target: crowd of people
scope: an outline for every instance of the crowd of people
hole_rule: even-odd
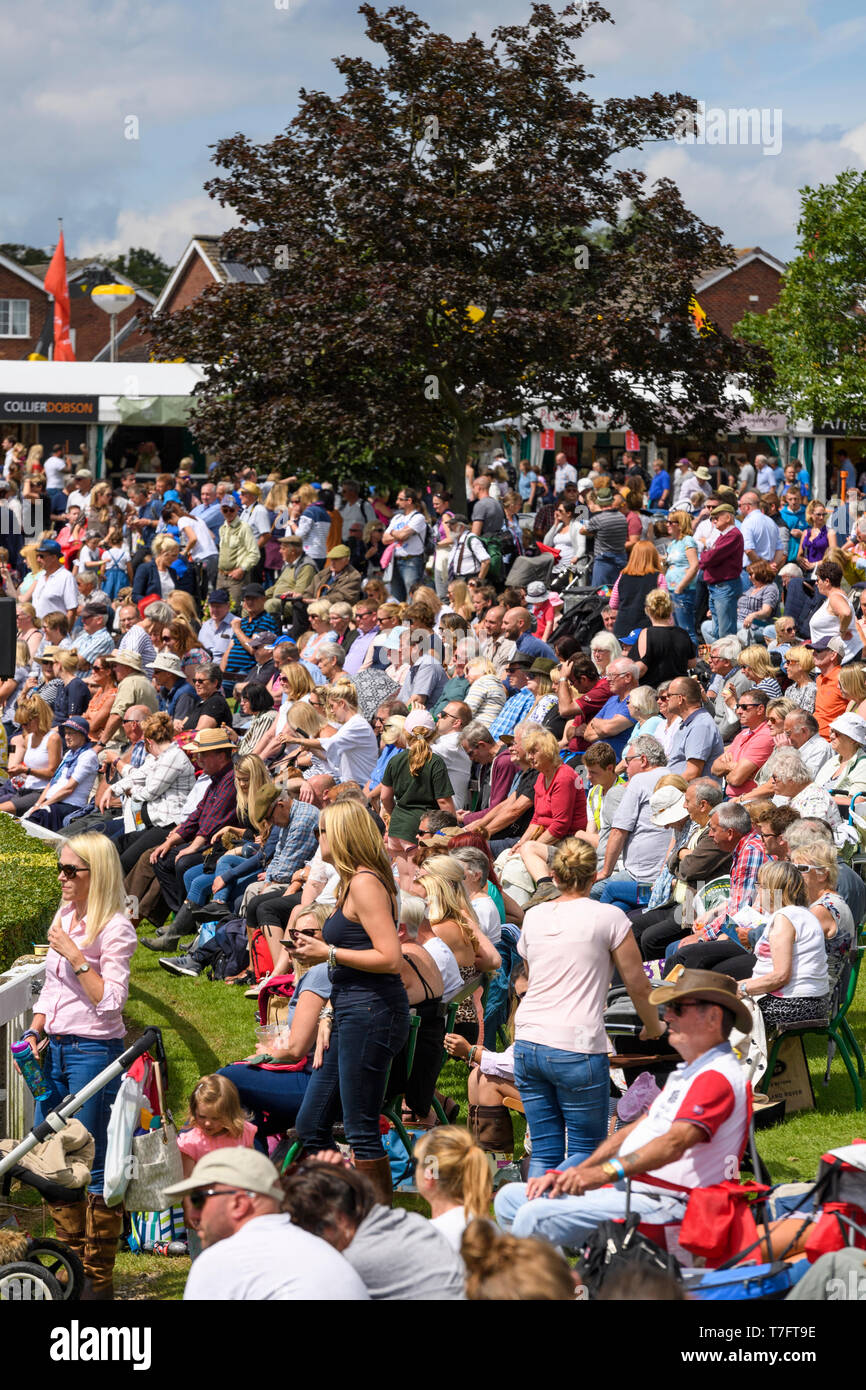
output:
[[[866,793],[866,640],[856,587],[864,540],[829,523],[802,467],[766,458],[642,463],[599,459],[584,476],[561,454],[551,476],[498,457],[455,499],[440,482],[386,493],[214,467],[202,483],[186,465],[149,483],[130,470],[116,488],[54,456],[16,464],[7,441],[5,495],[31,484],[46,498],[44,531],[9,533],[1,578],[19,613],[16,670],[3,684],[1,808],[57,837],[63,904],[50,930],[46,981],[29,1036],[37,1053],[48,1038],[44,1109],[94,1076],[120,1048],[132,952],[153,950],[166,973],[257,995],[291,975],[290,1011],[279,1041],[203,1080],[192,1098],[181,1197],[199,1242],[186,1297],[475,1298],[574,1297],[565,1251],[624,1207],[626,1178],[645,1223],[681,1219],[688,1190],[724,1180],[726,1156],[744,1151],[749,1087],[728,1038],[824,1017],[866,909],[866,886],[844,860],[858,839],[857,798]],[[627,990],[647,1042],[666,1036],[683,1063],[629,1123],[615,1127],[604,1011],[613,978]],[[111,1087],[81,1113],[97,1144],[87,1202],[56,1209],[56,1230],[84,1253],[90,1297],[110,1297],[119,1214],[101,1198]],[[392,1171],[379,1117],[388,1097],[426,1134],[415,1146],[416,1183],[433,1219],[392,1207]],[[494,1198],[487,1155],[514,1153],[513,1107],[527,1117],[528,1180],[504,1184]],[[468,1129],[436,1088],[445,1055],[468,1067]],[[579,582],[601,597],[582,638],[568,619]],[[548,556],[547,578],[508,584],[513,559]],[[269,1156],[290,1131],[298,1156],[283,1184]]]

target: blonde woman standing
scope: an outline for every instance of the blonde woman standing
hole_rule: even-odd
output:
[[[37,1124],[68,1095],[79,1091],[122,1053],[126,1028],[122,1014],[128,995],[130,963],[137,944],[136,933],[126,913],[122,870],[116,848],[106,836],[90,833],[70,838],[60,848],[58,862],[62,903],[49,929],[44,988],[34,1006],[32,1026],[25,1035],[37,1056],[43,1036],[49,1040],[43,1055],[43,1073],[49,1092],[36,1106]],[[94,1139],[95,1150],[86,1202],[51,1206],[57,1232],[76,1253],[84,1253],[85,1299],[113,1299],[112,1274],[123,1220],[122,1207],[108,1208],[102,1196],[109,1115],[120,1085],[120,1077],[92,1096],[78,1112],[78,1118]]]
[[[339,884],[336,911],[325,921],[322,940],[294,934],[292,954],[303,965],[328,964],[332,987],[333,1029],[321,1067],[313,1072],[295,1124],[306,1153],[335,1147],[331,1128],[342,1105],[344,1128],[358,1169],[372,1179],[380,1202],[391,1205],[391,1173],[381,1140],[379,1120],[392,1059],[405,1047],[409,1033],[409,1004],[400,976],[403,960],[397,929],[397,893],[391,865],[376,825],[366,808],[358,802],[346,801],[327,806],[319,816],[319,843],[322,859],[336,868]]]
[[[417,879],[417,891],[427,897],[429,921],[436,937],[448,947],[455,959],[462,979],[466,981],[481,972],[486,973],[498,969],[501,964],[501,957],[481,928],[466,891],[463,866],[454,858],[444,855],[434,855],[425,861],[422,872]],[[455,1031],[472,1044],[478,1041],[483,1025],[481,1002],[481,987],[475,993],[461,1002],[456,1015]]]
[[[381,808],[390,817],[388,831],[389,845],[401,849],[416,843],[420,820],[426,812],[438,809],[455,814],[452,786],[445,761],[431,749],[431,740],[437,726],[427,710],[415,710],[409,714],[402,729],[407,748],[390,759],[384,768],[381,785]]]

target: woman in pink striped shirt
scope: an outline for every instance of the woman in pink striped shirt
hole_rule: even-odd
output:
[[[49,1091],[37,1105],[37,1120],[59,1105],[67,1094],[78,1092],[123,1052],[125,1029],[122,1012],[127,999],[131,958],[137,945],[136,933],[127,915],[121,863],[115,845],[102,834],[88,833],[65,840],[58,852],[62,902],[49,929],[44,987],[35,1005],[32,1025],[27,1036],[35,1053],[43,1057],[43,1073]],[[103,1199],[104,1166],[109,1115],[120,1084],[119,1078],[90,1098],[77,1115],[96,1142],[87,1201],[51,1206],[57,1234],[85,1259],[85,1299],[113,1298],[112,1276],[117,1243],[122,1227],[122,1207],[108,1208]],[[40,1053],[43,1034],[48,1046]]]

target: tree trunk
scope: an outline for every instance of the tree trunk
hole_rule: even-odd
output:
[[[466,493],[465,471],[471,450],[477,436],[478,424],[474,418],[466,418],[456,423],[449,447],[448,464],[448,486],[453,495],[453,510],[459,514],[465,513],[468,504]]]

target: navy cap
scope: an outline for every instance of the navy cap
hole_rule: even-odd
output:
[[[224,589],[216,589],[211,592],[209,599],[210,603],[226,604],[230,604],[230,596],[228,591]]]
[[[88,737],[90,736],[90,725],[87,719],[82,716],[72,715],[63,721],[62,727],[67,728],[73,728]]]
[[[48,539],[41,541],[37,548],[37,554],[50,554],[62,557],[63,552],[58,542],[52,539]]]

